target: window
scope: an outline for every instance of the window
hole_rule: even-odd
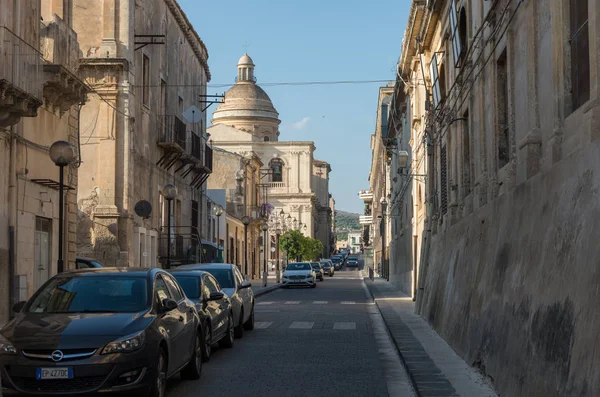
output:
[[[239,270],[236,267],[235,272],[235,278],[237,282],[238,285],[241,285],[244,280],[244,278]]]
[[[171,297],[170,293],[164,280],[161,276],[157,276],[155,282],[155,296],[156,302],[159,306],[164,299],[170,299]]]
[[[440,158],[441,162],[441,171],[440,169],[441,175],[440,177],[441,181],[440,191],[441,199],[440,197],[441,203],[441,208],[442,214],[447,214],[447,152],[445,144],[441,150],[441,154]]]
[[[191,299],[200,299],[200,280],[198,277],[190,276],[185,276],[174,274],[174,276],[178,282],[182,287],[184,291],[186,296]]]
[[[437,58],[437,54],[434,53],[432,60],[430,64],[430,76],[432,83],[432,91],[433,97],[434,107],[437,108],[441,100],[440,83],[439,78]]]
[[[272,182],[282,182],[283,180],[283,164],[282,160],[278,159],[272,159],[270,167],[272,171]]]
[[[496,101],[497,123],[497,141],[498,163],[498,168],[502,168],[510,161],[509,140],[508,103],[508,90],[507,57],[507,53],[505,49],[498,59],[496,65]]]
[[[166,113],[167,90],[166,82],[165,81],[161,79],[161,100],[160,115],[165,115]]]
[[[206,271],[210,273],[218,282],[221,288],[235,288],[234,279],[234,275],[230,269],[206,269]]]
[[[183,292],[174,280],[169,276],[164,275],[164,279],[172,295],[174,300],[178,302],[182,300],[184,298],[184,294]]]
[[[462,146],[463,152],[463,186],[464,190],[463,195],[465,197],[471,193],[471,168],[470,145],[470,139],[469,122],[468,118],[469,114],[467,110],[462,117],[465,119],[462,125],[462,133],[463,142]]]
[[[590,99],[590,61],[588,11],[588,0],[570,0],[570,37],[569,39],[571,47],[571,77],[572,111],[576,110],[582,105]]]
[[[199,205],[198,201],[192,200],[192,209],[191,207],[192,217],[191,221],[192,229],[192,233],[198,233],[198,227],[199,209]]]
[[[455,65],[455,67],[459,67],[460,60],[460,56],[462,52],[462,48],[461,43],[459,40],[458,31],[457,14],[455,1],[451,0],[451,7],[449,12],[450,26],[450,33],[452,42],[453,50],[453,54]]]
[[[270,141],[270,138],[267,136],[264,137],[264,142],[266,142]]]
[[[149,107],[149,89],[150,85],[149,80],[149,73],[150,63],[149,58],[145,55],[143,55],[143,59],[142,84],[142,90],[143,88],[142,96],[143,104]]]
[[[209,295],[213,292],[219,292],[220,288],[219,284],[215,278],[209,275],[206,275],[204,281],[205,281],[205,285],[209,291]]]

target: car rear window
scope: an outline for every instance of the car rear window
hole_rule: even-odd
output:
[[[176,279],[184,291],[186,296],[191,299],[199,299],[201,294],[200,291],[200,277],[178,275],[176,274],[172,274]]]
[[[34,313],[74,313],[81,312],[104,313],[125,313],[142,311],[149,306],[147,286],[147,280],[143,277],[130,277],[103,275],[87,276],[59,277],[54,279],[45,285],[33,299],[25,310]]]

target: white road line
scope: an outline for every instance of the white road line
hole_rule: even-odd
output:
[[[313,304],[328,304],[328,301],[313,301]]]
[[[289,328],[292,329],[312,329],[313,325],[314,327],[314,322],[306,322],[296,321],[292,323]]]
[[[270,305],[276,302],[268,301],[266,302],[258,302],[257,305]]]
[[[265,329],[269,327],[274,323],[272,322],[255,322],[254,327],[257,329]]]
[[[287,305],[300,304],[301,301],[286,301],[285,304]]]
[[[333,329],[340,330],[355,330],[356,328],[356,323],[354,322],[335,322],[333,328]]]
[[[357,303],[354,301],[342,301],[341,304],[346,305],[352,305]]]

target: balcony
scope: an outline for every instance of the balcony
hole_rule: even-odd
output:
[[[362,190],[360,191],[359,192],[359,197],[361,200],[368,201],[372,201],[373,199],[373,192],[370,190]]]
[[[208,178],[212,172],[213,164],[213,149],[208,145],[204,143],[204,150],[202,150],[202,144],[200,139],[198,143],[194,144],[194,140],[192,140],[192,146],[199,145],[194,155],[194,146],[192,149],[192,156],[199,160],[195,163],[193,171],[196,173],[190,184],[191,186],[196,188],[200,188]],[[204,154],[199,158],[197,157],[198,151]],[[185,177],[188,174],[184,174]]]
[[[41,55],[37,48],[33,47],[4,26],[0,26],[0,127],[5,127],[16,124],[23,117],[36,117],[38,108],[42,105],[42,91],[43,85]]]
[[[163,148],[168,152],[182,154],[184,154],[186,150],[187,130],[185,122],[173,115],[165,115],[161,117],[162,124],[159,136],[158,145]]]
[[[373,220],[373,219],[372,215],[362,215],[360,216],[359,217],[359,223],[362,225],[368,225],[372,224]]]
[[[43,94],[47,104],[52,106],[62,114],[67,111],[74,105],[85,102],[89,89],[78,75],[77,65],[81,56],[76,33],[58,16],[54,15],[53,21],[47,25],[41,24],[40,29],[40,48],[45,62],[43,66],[44,80]]]

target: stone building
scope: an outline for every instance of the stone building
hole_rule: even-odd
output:
[[[224,207],[225,211],[219,232],[220,236],[211,240],[216,243],[218,241],[223,250],[223,258],[224,262],[238,265],[243,273],[252,278],[260,277],[258,261],[261,246],[257,245],[260,235],[260,224],[258,219],[250,219],[250,223],[245,227],[243,217],[252,210],[257,211],[260,205],[260,170],[263,164],[257,155],[244,156],[215,147],[213,152],[214,158],[213,172],[207,183],[208,191],[223,190],[224,204],[219,204]],[[212,221],[219,222],[219,218]]]
[[[313,154],[315,147],[313,142],[279,141],[279,115],[265,91],[257,84],[254,72],[255,65],[250,57],[246,54],[238,61],[238,73],[235,84],[225,94],[224,103],[220,104],[213,114],[212,126],[208,128],[213,145],[229,152],[237,153],[245,157],[255,155],[259,157],[264,165],[260,172],[260,192],[262,200],[278,213],[282,210],[297,222],[294,226],[310,237],[319,238],[325,247],[330,248],[330,219],[328,183],[330,168],[326,162],[314,159]],[[246,214],[254,219],[261,218],[260,211]],[[274,239],[269,238],[270,244],[274,243]],[[269,260],[275,260],[275,254]]]
[[[78,168],[82,161],[78,151],[79,141],[79,110],[84,103],[88,89],[78,74],[79,48],[77,35],[72,28],[71,11],[73,6],[71,1],[54,2],[49,0],[35,1],[15,1],[1,0],[0,5],[0,151],[0,325],[9,319],[12,303],[29,298],[37,288],[57,272],[59,213],[59,169],[49,157],[49,147],[57,140],[67,141],[75,147],[75,159],[64,171],[64,225],[63,254],[65,270],[74,267],[76,255],[76,198],[78,183]]]
[[[206,143],[206,121],[199,98],[206,93],[206,84],[210,79],[206,47],[175,0],[121,1],[109,0],[93,1],[75,0],[73,23],[78,32],[83,53],[80,69],[94,91],[87,106],[81,112],[83,162],[79,170],[78,206],[79,210],[78,249],[80,254],[93,257],[108,266],[156,266],[164,264],[169,249],[172,265],[202,259],[201,241],[205,239],[209,216],[203,186],[212,169],[212,150]],[[143,199],[152,205],[152,214],[140,217],[135,211],[135,205]],[[176,184],[177,195],[168,201],[161,191],[168,183]],[[167,231],[169,207],[171,230]]]
[[[387,147],[400,161],[404,150],[409,151],[408,169],[401,169],[413,199],[411,223],[418,242],[417,310],[464,359],[487,375],[500,395],[521,396],[597,396],[600,389],[600,380],[595,371],[600,313],[597,309],[600,254],[595,224],[600,206],[596,193],[600,186],[600,114],[598,82],[600,75],[600,5],[592,0],[489,1],[413,1],[403,42],[394,97],[395,142]],[[404,240],[395,251],[400,258],[411,258],[411,246]],[[395,186],[400,195],[391,204],[409,197]],[[411,266],[405,266],[405,276],[410,277]],[[426,174],[419,182],[410,176]]]

